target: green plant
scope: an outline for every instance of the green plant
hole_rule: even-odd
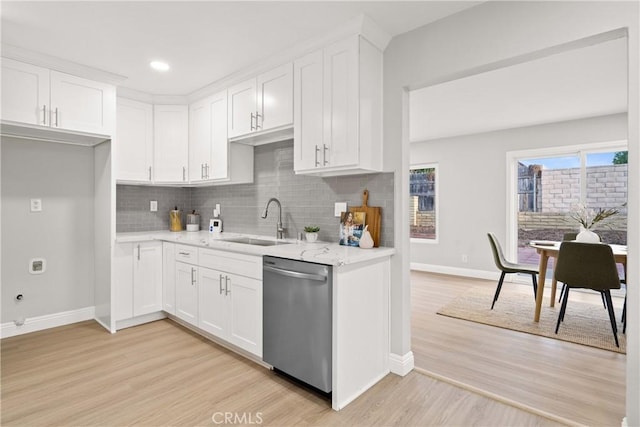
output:
[[[304,229],[305,232],[310,233],[318,232],[321,229],[317,226],[305,226]]]

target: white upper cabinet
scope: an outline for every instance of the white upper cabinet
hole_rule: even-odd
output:
[[[199,182],[207,179],[206,168],[210,167],[211,159],[210,125],[209,108],[208,98],[199,102],[190,105],[189,110],[189,178],[190,182]]]
[[[115,104],[115,89],[110,85],[62,73],[51,71],[51,105],[52,113],[51,126],[70,130],[110,135],[113,131],[114,126],[113,115],[108,107]]]
[[[228,89],[228,137],[231,138],[251,133],[255,131],[256,101],[256,79],[254,78],[236,85]]]
[[[230,144],[227,135],[228,115],[227,104],[227,90],[190,105],[190,114],[189,158],[190,182],[195,184],[202,183],[214,184],[245,183],[253,182],[253,147],[242,144]]]
[[[188,146],[189,134],[188,105],[154,105],[154,163],[152,172],[154,183],[188,183]]]
[[[323,76],[323,51],[321,50],[309,54],[294,62],[294,86],[295,90],[294,105],[294,162],[296,170],[310,170],[323,165],[323,137],[324,127]]]
[[[2,119],[36,125],[49,126],[50,96],[50,78],[48,69],[8,59],[2,57]]]
[[[209,98],[209,114],[211,150],[210,158],[212,162],[206,168],[207,179],[218,180],[228,179],[231,171],[229,169],[229,160],[230,152],[228,139],[227,118],[228,113],[227,108],[228,100],[226,90]],[[251,169],[251,178],[249,182],[253,180],[253,172]]]
[[[4,58],[2,62],[2,119],[27,124],[95,134],[112,135],[114,127],[115,88],[111,85]]]
[[[291,62],[234,86],[228,89],[228,138],[234,138],[248,135],[258,132],[269,131],[291,126],[293,119],[293,72]]]
[[[151,182],[152,178],[153,152],[153,105],[121,98],[117,99],[117,128],[113,151],[115,156],[116,179],[120,181]]]
[[[296,60],[294,64],[294,170],[298,173],[325,175],[335,175],[376,172],[382,169],[382,52],[361,36],[352,36]]]
[[[257,111],[256,126],[258,131],[266,131],[293,124],[293,76],[292,63],[288,63],[284,65],[262,74],[257,77]]]
[[[192,183],[212,180],[227,179],[229,174],[228,166],[229,146],[227,135],[227,92],[224,91],[191,105],[190,110],[189,161],[190,179]]]

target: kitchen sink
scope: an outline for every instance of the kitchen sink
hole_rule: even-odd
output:
[[[241,237],[237,238],[224,239],[225,242],[239,243],[260,246],[269,246],[289,244],[289,242],[253,238],[245,237]]]

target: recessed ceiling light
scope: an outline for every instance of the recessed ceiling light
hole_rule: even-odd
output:
[[[162,61],[153,61],[149,64],[152,69],[162,72],[168,71],[170,67],[169,66],[168,64]]]

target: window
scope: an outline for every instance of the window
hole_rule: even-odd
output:
[[[437,170],[438,166],[435,164],[414,165],[410,170],[410,236],[412,241],[437,242],[438,216],[438,206],[437,197],[438,193],[437,178]]]
[[[510,252],[519,263],[536,264],[540,261],[538,255],[529,245],[530,240],[562,240],[565,233],[578,232],[579,224],[570,218],[571,213],[579,202],[590,209],[618,209],[619,213],[595,227],[595,231],[605,243],[626,245],[627,213],[626,209],[627,193],[627,153],[626,143],[589,144],[582,147],[556,147],[548,149],[509,153],[508,158],[511,168],[512,184],[511,225]]]

